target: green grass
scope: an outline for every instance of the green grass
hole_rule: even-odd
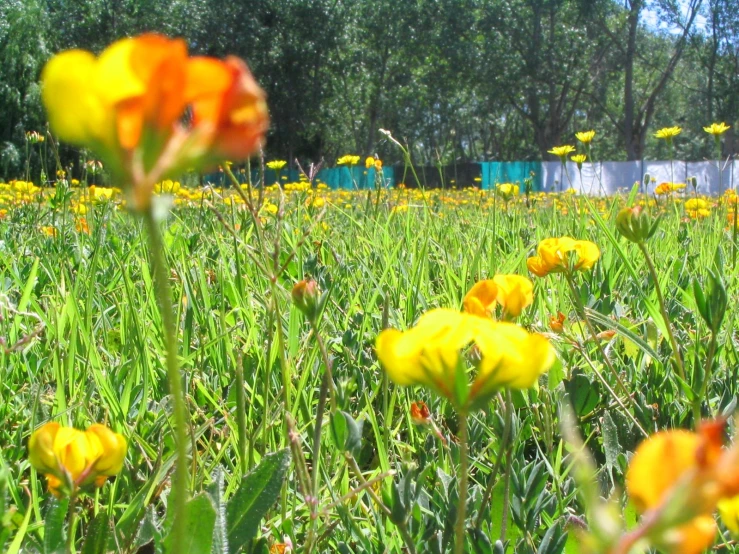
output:
[[[532,331],[548,332],[548,318],[562,310],[569,338],[552,336],[560,361],[536,390],[513,394],[510,512],[504,516],[504,479],[499,478],[488,506],[479,505],[500,449],[505,419],[502,397],[470,419],[470,526],[483,511],[480,544],[499,540],[505,518],[508,552],[558,552],[540,547],[547,531],[572,534],[584,512],[573,477],[572,458],[560,430],[561,407],[575,402],[580,432],[598,465],[601,494],[623,499],[625,467],[640,438],[632,418],[651,434],[659,429],[694,426],[691,407],[670,366],[671,352],[652,283],[639,249],[616,234],[613,219],[624,198],[601,201],[602,219],[579,210],[580,198],[559,197],[569,211],[563,216],[546,197],[531,211],[518,202],[507,213],[477,201],[469,192],[449,195],[466,201],[417,202],[405,213],[364,214],[364,196],[337,199],[304,240],[318,210],[306,210],[296,194],[288,197],[285,219],[267,218],[263,226],[264,247],[272,256],[265,260],[249,213],[221,203],[213,206],[236,233],[232,234],[208,208],[177,208],[162,225],[179,334],[179,356],[189,411],[190,488],[195,492],[206,490],[219,467],[225,473],[224,495],[231,496],[243,478],[265,455],[290,445],[285,403],[295,423],[296,440],[309,469],[318,462],[321,476],[317,552],[405,552],[397,527],[359,486],[350,462],[335,444],[327,412],[320,461],[310,455],[323,365],[318,346],[303,315],[289,302],[292,285],[310,275],[329,296],[318,324],[332,363],[338,408],[364,424],[356,461],[366,480],[385,474],[376,492],[391,505],[406,504],[409,532],[420,552],[449,552],[452,544],[456,493],[454,477],[459,458],[456,415],[444,401],[419,388],[401,388],[387,382],[377,362],[372,343],[384,325],[405,329],[430,307],[461,307],[462,296],[478,280],[501,272],[527,275],[526,260],[542,238],[565,235],[597,242],[603,255],[593,271],[576,275],[576,289],[598,331],[617,331],[602,347],[631,393],[627,416],[594,376],[595,367],[615,389],[616,383],[579,319],[563,276],[535,279],[535,300],[518,321]],[[14,537],[23,552],[44,552],[45,517],[52,499],[27,460],[27,439],[35,427],[50,420],[82,428],[103,421],[129,439],[129,448],[123,473],[81,503],[78,548],[93,516],[104,511],[130,536],[147,510],[162,517],[174,460],[173,418],[166,380],[164,334],[153,287],[146,236],[140,221],[109,204],[98,204],[87,216],[92,234],[75,233],[72,221],[36,204],[12,209],[0,223],[0,334],[8,347],[39,331],[16,351],[0,353],[0,466],[7,479],[9,546]],[[670,319],[682,349],[689,381],[704,366],[709,333],[695,308],[691,280],[704,278],[720,245],[725,257],[724,277],[730,297],[703,416],[733,413],[738,387],[736,270],[723,206],[708,219],[683,221],[670,208],[648,247],[658,269]],[[300,552],[310,525],[310,511],[291,466],[281,497],[262,524],[262,534],[277,543],[288,537]],[[446,442],[411,421],[410,403],[425,400]],[[245,388],[245,445],[239,445],[236,365],[242,364]],[[38,229],[54,220],[60,232],[49,237]],[[276,267],[284,269],[277,277],[273,300],[269,277]],[[277,326],[285,332],[284,352],[280,353]],[[576,539],[569,538],[565,552],[577,552]],[[135,545],[118,545],[122,552],[136,551]]]

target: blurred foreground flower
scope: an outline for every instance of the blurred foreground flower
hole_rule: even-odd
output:
[[[494,315],[495,309],[498,304],[502,307],[505,317],[518,317],[525,307],[533,303],[533,283],[526,277],[515,275],[496,275],[490,280],[484,280],[475,284],[465,296],[463,300],[464,311],[478,316],[487,317]]]
[[[29,461],[35,469],[46,476],[50,492],[59,497],[75,495],[79,488],[93,484],[97,487],[103,486],[108,477],[118,474],[122,469],[127,447],[125,438],[103,425],[93,424],[85,431],[62,426],[54,421],[44,425],[33,433],[29,441]]]
[[[642,527],[626,536],[621,543],[634,544],[639,540],[647,540],[665,553],[698,554],[713,544],[716,530],[712,514],[718,505],[722,507],[730,529],[737,525],[732,519],[732,504],[725,502],[739,494],[739,444],[727,449],[723,448],[724,421],[703,423],[697,433],[683,430],[660,431],[642,443],[634,454],[626,476],[627,491],[637,509],[643,513]]]
[[[567,236],[559,238],[550,238],[542,240],[537,247],[537,256],[528,258],[527,265],[529,271],[542,278],[552,272],[581,271],[591,269],[600,256],[600,251],[597,245],[592,242],[575,240]]]
[[[529,333],[517,325],[499,322],[454,310],[441,308],[425,313],[414,327],[404,332],[388,328],[377,337],[376,348],[379,360],[390,378],[399,385],[425,385],[450,401],[462,415],[482,407],[489,398],[501,388],[527,388],[533,386],[540,375],[548,370],[555,361],[555,353],[547,339],[540,335]],[[471,384],[468,379],[468,363],[477,369]]]
[[[88,148],[106,161],[106,165],[128,190],[133,208],[142,211],[149,208],[154,183],[190,168],[201,168],[214,165],[224,158],[245,159],[260,146],[268,124],[265,96],[242,60],[232,57],[222,60],[204,57],[189,57],[185,41],[152,34],[116,41],[97,57],[84,50],[69,50],[56,55],[46,65],[42,74],[42,97],[53,130],[64,141]]]

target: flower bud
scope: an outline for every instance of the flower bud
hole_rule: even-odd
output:
[[[293,287],[291,295],[294,304],[309,320],[313,320],[317,316],[319,309],[320,292],[316,281],[310,279],[308,280],[302,280]]]
[[[616,227],[620,234],[632,242],[639,243],[643,243],[654,235],[659,225],[659,217],[653,221],[647,213],[640,205],[632,208],[625,208],[620,211],[616,218]]]

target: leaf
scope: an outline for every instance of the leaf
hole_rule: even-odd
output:
[[[171,532],[164,540],[164,552],[174,554],[210,554],[213,541],[213,533],[216,517],[216,512],[209,496],[205,493],[201,493],[188,501],[185,511],[184,537],[180,545],[182,549],[175,553],[172,550],[173,536]],[[178,529],[176,521],[172,529]],[[168,507],[173,510],[173,505]]]
[[[213,481],[208,488],[208,492],[216,512],[216,518],[213,533],[213,539],[212,554],[226,554],[228,551],[228,545],[226,515],[226,508],[223,496],[224,490],[224,477],[222,469],[218,468],[215,472],[213,477]]]
[[[342,412],[347,424],[347,435],[344,447],[344,450],[350,452],[353,456],[357,457],[361,448],[362,435],[363,431],[363,424],[364,420],[360,418],[360,421],[355,420],[351,415],[346,412]]]
[[[602,422],[603,443],[605,452],[606,464],[609,470],[612,471],[614,467],[618,468],[618,456],[621,450],[618,438],[618,430],[611,416],[608,412],[605,412]]]
[[[583,416],[588,414],[597,406],[600,401],[600,396],[594,384],[585,375],[576,371],[573,375],[571,380],[564,380],[565,388],[570,398],[575,413],[579,416]]]
[[[278,452],[265,456],[260,464],[251,472],[245,476],[236,492],[228,503],[226,511],[229,552],[236,553],[244,546],[255,537],[261,520],[279,496],[290,461],[289,449],[285,449]]]
[[[107,513],[101,511],[93,520],[88,527],[82,550],[82,554],[103,554],[108,551],[106,549],[108,537],[110,533],[110,519]]]
[[[46,514],[44,522],[44,554],[51,554],[64,553],[66,550],[66,534],[64,528],[64,524],[68,509],[69,503],[69,499],[61,500],[53,499]]]

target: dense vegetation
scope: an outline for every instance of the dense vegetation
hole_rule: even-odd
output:
[[[10,0],[0,3],[0,176],[17,177],[24,163],[24,132],[45,127],[37,81],[42,64],[56,51],[76,47],[97,51],[116,38],[151,30],[187,38],[194,52],[218,56],[236,54],[248,60],[257,78],[268,93],[272,121],[267,150],[272,157],[318,161],[322,156],[331,161],[349,151],[365,155],[377,152],[390,163],[399,157],[377,131],[385,127],[409,142],[416,164],[489,159],[549,159],[548,148],[572,140],[573,131],[594,128],[599,130],[598,159],[640,159],[648,146],[652,158],[665,158],[668,154],[651,136],[657,127],[678,124],[700,138],[701,126],[717,120],[734,124],[739,110],[739,15],[731,0],[652,1],[574,0],[420,0],[413,2],[354,0],[261,0],[247,3],[218,0]],[[677,158],[700,159],[713,154],[708,143],[698,139],[678,143]],[[733,130],[726,135],[725,154],[736,152]]]

